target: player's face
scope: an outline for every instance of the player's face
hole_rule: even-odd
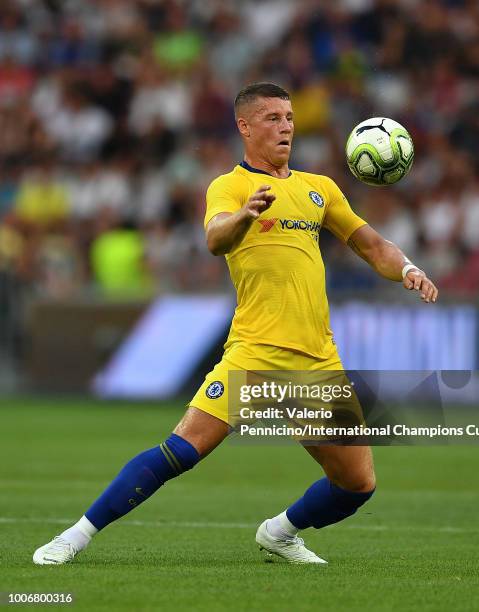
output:
[[[292,107],[290,101],[277,98],[259,98],[250,105],[245,120],[244,131],[240,129],[246,139],[247,147],[257,155],[274,166],[281,166],[287,163],[290,157],[294,128]]]

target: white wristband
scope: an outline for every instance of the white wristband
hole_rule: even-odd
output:
[[[402,270],[402,278],[404,279],[409,271],[414,269],[419,271],[419,268],[413,264],[411,263],[409,263],[405,265]]]

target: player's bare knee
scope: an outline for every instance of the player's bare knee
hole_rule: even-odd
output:
[[[366,493],[373,492],[376,487],[376,480],[374,472],[371,473],[354,475],[354,474],[341,475],[330,477],[330,480],[335,484],[345,490],[355,493]]]
[[[374,492],[376,485],[376,480],[374,475],[370,475],[370,476],[357,480],[350,489],[351,491],[361,493],[365,493]]]
[[[227,424],[219,419],[196,408],[190,407],[185,414],[174,430],[175,434],[180,436],[191,444],[198,452],[201,458],[209,454],[228,434],[229,429]]]

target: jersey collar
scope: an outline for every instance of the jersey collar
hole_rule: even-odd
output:
[[[270,174],[263,170],[255,168],[251,166],[244,160],[238,165],[250,172],[264,174],[269,176],[273,176]],[[290,177],[292,173],[290,169],[289,175],[286,178]],[[277,177],[272,177],[275,178]]]

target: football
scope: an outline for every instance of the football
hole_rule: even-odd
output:
[[[407,130],[400,124],[392,119],[381,117],[374,117],[361,122],[351,131],[346,144],[346,154],[348,166],[355,177],[369,185],[389,185],[397,182],[408,173],[412,165],[414,157],[414,147],[412,139]]]

